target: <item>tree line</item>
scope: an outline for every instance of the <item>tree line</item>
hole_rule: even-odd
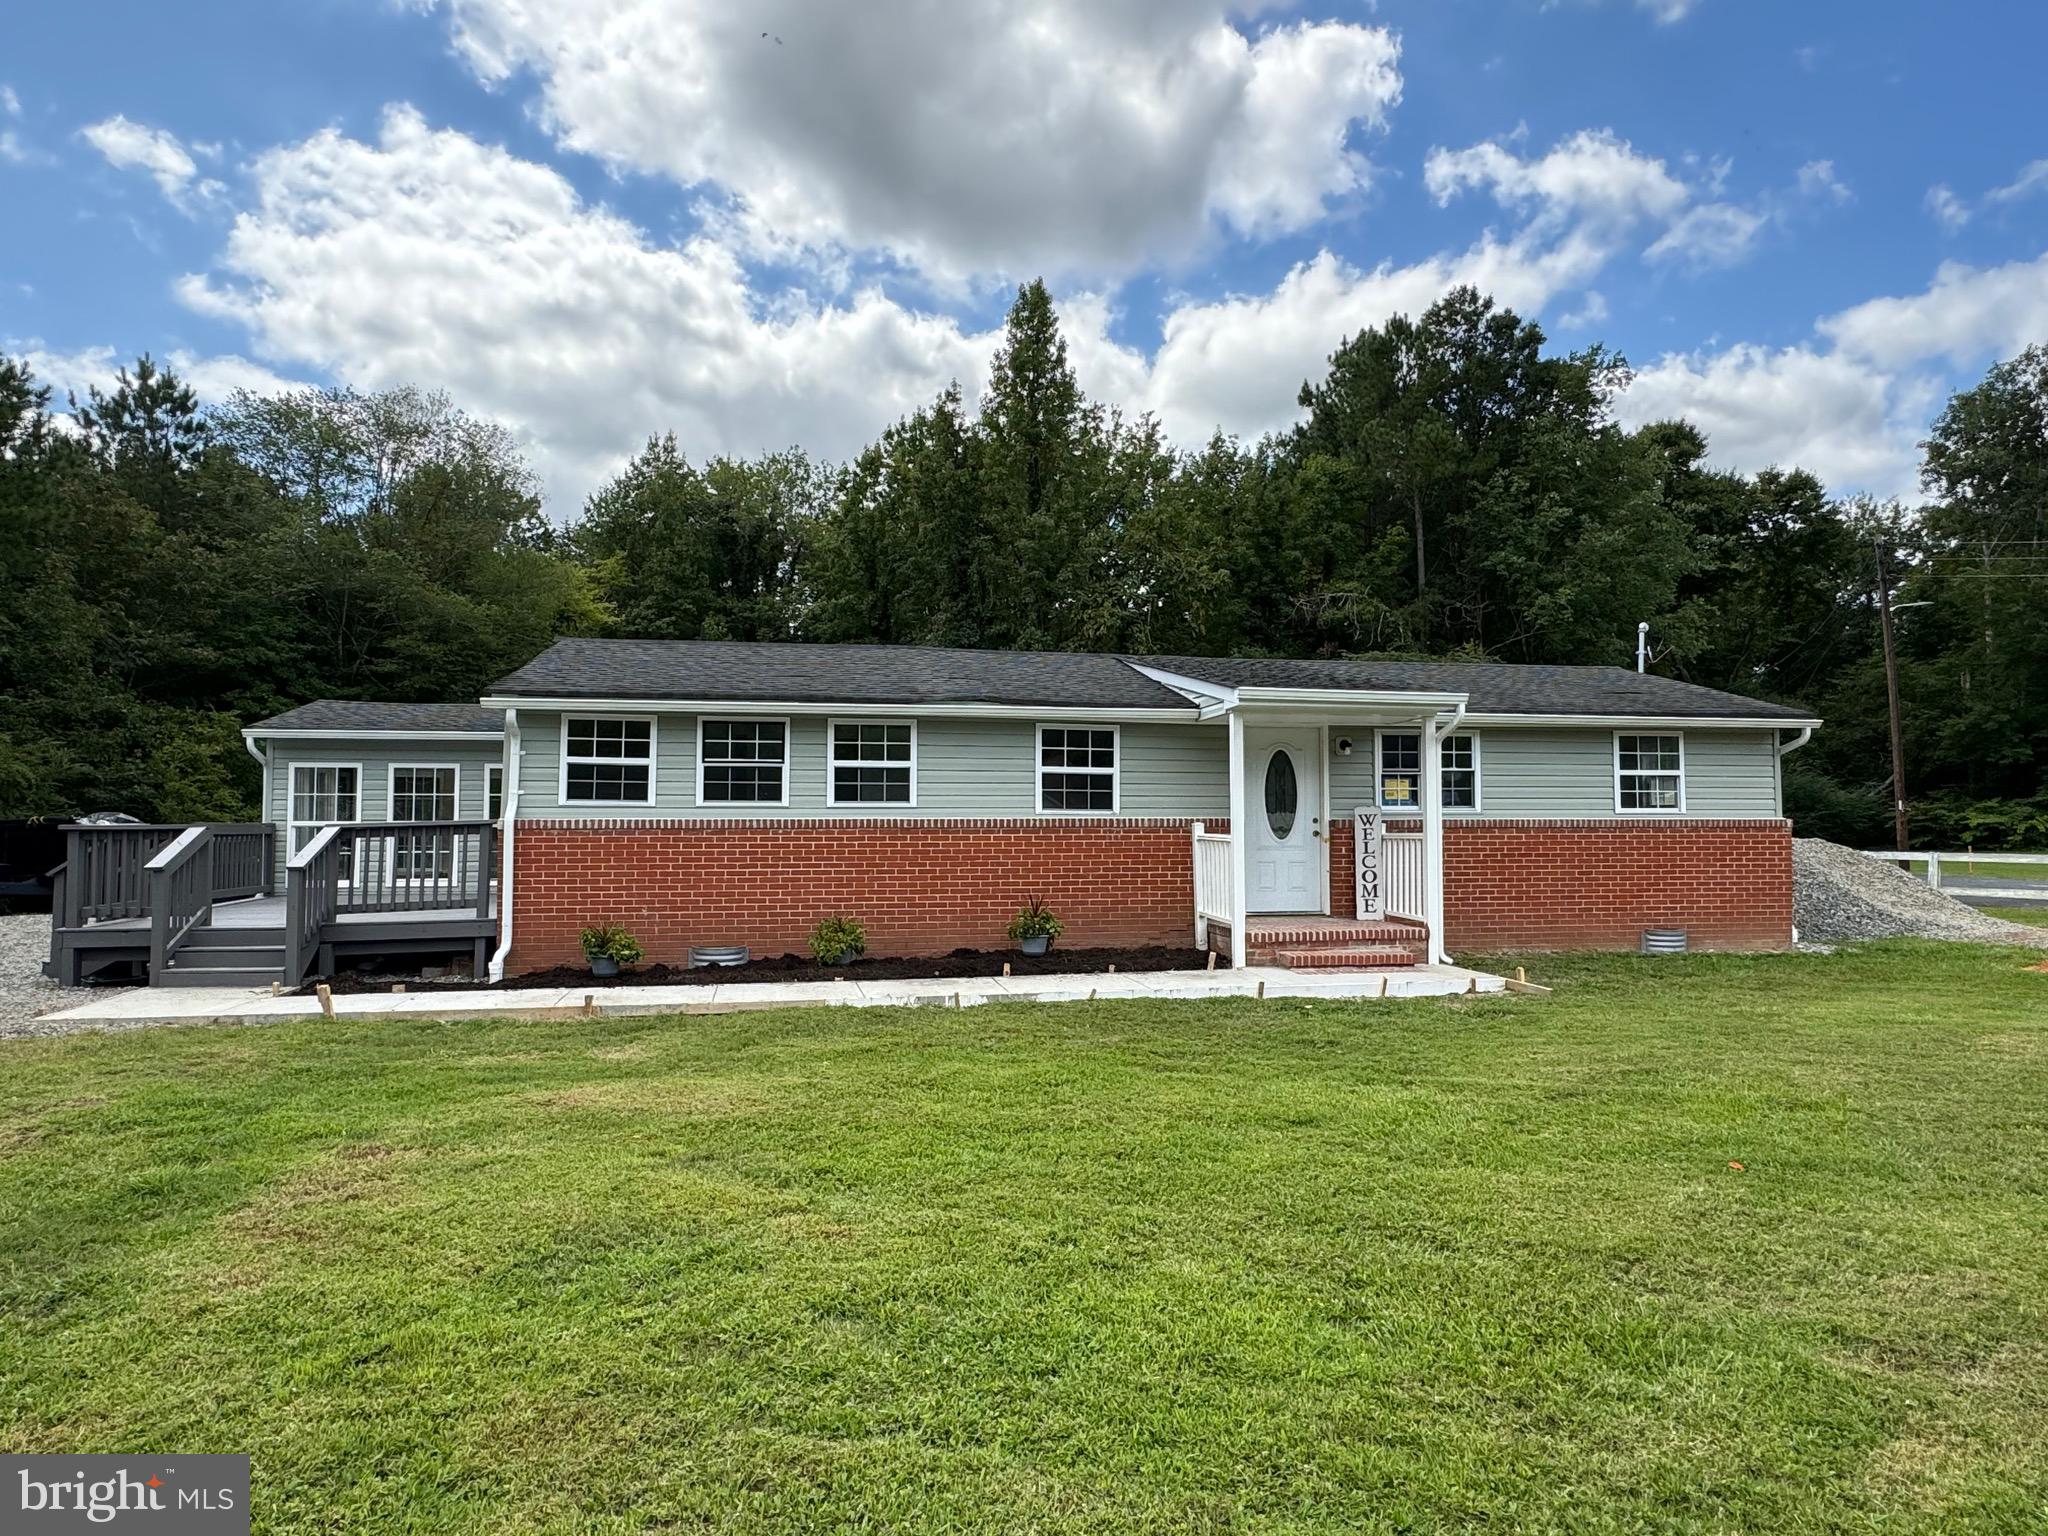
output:
[[[1299,426],[1250,443],[1218,435],[1196,452],[1175,451],[1150,417],[1129,417],[1080,391],[1044,285],[1020,290],[986,392],[972,407],[954,386],[841,465],[790,451],[693,462],[672,436],[655,437],[573,517],[553,521],[513,436],[420,389],[239,394],[210,409],[149,357],[60,413],[22,360],[0,357],[0,817],[117,809],[163,820],[246,817],[258,801],[240,726],[313,697],[465,700],[563,634],[881,642],[1167,654],[1370,655],[1632,665],[1638,620],[1651,623],[1656,672],[1819,710],[1829,726],[1786,764],[1787,805],[1806,832],[1867,844],[1888,839],[1890,790],[1877,594],[1882,570],[1896,604],[1914,831],[1925,844],[2048,845],[2048,349],[2032,348],[1949,401],[1926,442],[1922,509],[1840,500],[1794,466],[1747,476],[1708,468],[1703,434],[1682,420],[1623,430],[1612,413],[1627,365],[1604,348],[1556,353],[1538,327],[1469,289],[1341,342],[1324,378],[1301,388]]]

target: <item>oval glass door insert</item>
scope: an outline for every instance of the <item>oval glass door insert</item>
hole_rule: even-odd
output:
[[[1271,754],[1265,776],[1264,799],[1266,816],[1271,834],[1275,841],[1285,841],[1291,834],[1297,819],[1299,790],[1297,774],[1289,752],[1281,748]]]

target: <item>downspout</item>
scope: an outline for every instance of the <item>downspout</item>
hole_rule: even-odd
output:
[[[259,820],[267,824],[271,822],[269,793],[270,789],[270,769],[267,745],[259,749],[253,737],[245,732],[243,738],[246,749],[259,765]],[[273,848],[283,853],[281,860],[274,851],[264,872],[263,894],[274,895],[280,870],[290,854],[288,830],[280,835],[273,826],[272,836]]]
[[[1460,701],[1446,722],[1441,714],[1431,720],[1430,749],[1425,762],[1436,770],[1425,782],[1430,868],[1430,892],[1429,949],[1431,963],[1451,964],[1444,940],[1445,909],[1444,848],[1444,820],[1442,804],[1442,744],[1449,735],[1456,732],[1466,713],[1466,703]]]
[[[1784,817],[1782,758],[1808,743],[1813,733],[1813,726],[1800,729],[1789,741],[1776,738],[1774,762],[1774,790],[1779,817]]]
[[[271,820],[269,804],[270,775],[267,746],[259,749],[253,737],[244,732],[244,747],[258,764],[261,771],[259,794],[259,819],[267,822]]]
[[[499,892],[500,943],[488,962],[488,978],[493,983],[501,981],[513,939],[514,889],[514,844],[518,805],[521,738],[516,709],[508,708],[505,712],[503,763],[504,789],[501,801],[502,828],[499,842],[501,870]]]

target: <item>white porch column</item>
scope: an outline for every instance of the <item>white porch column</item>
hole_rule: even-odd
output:
[[[1443,841],[1443,817],[1441,801],[1441,747],[1446,727],[1440,716],[1432,716],[1424,722],[1422,734],[1422,783],[1419,787],[1423,808],[1425,860],[1425,897],[1426,919],[1429,932],[1428,952],[1431,963],[1447,963],[1448,958],[1443,939],[1444,908]]]
[[[1229,845],[1231,961],[1233,968],[1244,968],[1247,954],[1247,899],[1246,844],[1248,828],[1246,798],[1244,721],[1240,712],[1233,708],[1228,715],[1229,790],[1230,840]]]

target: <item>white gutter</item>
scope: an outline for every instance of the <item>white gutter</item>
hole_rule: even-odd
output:
[[[521,738],[516,709],[507,707],[505,714],[503,767],[504,771],[504,789],[501,801],[501,814],[499,908],[500,940],[488,964],[488,979],[494,983],[502,980],[513,937],[514,891],[514,842],[518,805]]]
[[[1780,759],[1806,745],[1812,736],[1814,727],[1808,724],[1800,729],[1789,742],[1780,740],[1775,751]]]
[[[1682,730],[1691,729],[1811,729],[1823,723],[1819,718],[1761,718],[1725,716],[1588,715],[1530,714],[1472,711],[1462,723],[1473,729],[1490,727],[1617,728],[1625,729],[1635,727]]]
[[[500,732],[475,731],[371,729],[335,727],[323,729],[285,729],[247,728],[242,732],[246,743],[259,738],[284,740],[357,739],[426,740],[464,741],[480,743],[499,739]]]

